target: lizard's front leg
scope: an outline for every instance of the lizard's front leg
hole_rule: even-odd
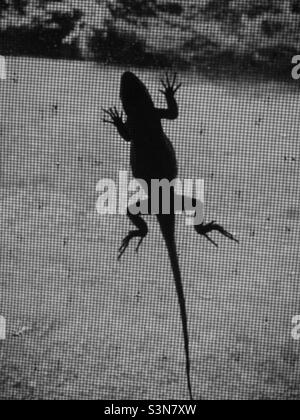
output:
[[[178,90],[181,88],[182,84],[177,82],[177,75],[178,74],[174,73],[172,81],[171,81],[168,73],[166,73],[166,80],[161,80],[162,85],[164,89],[160,89],[159,92],[165,96],[167,103],[169,109],[157,109],[158,114],[160,119],[168,119],[173,120],[178,117],[178,105],[175,96]]]
[[[103,120],[104,123],[108,123],[114,125],[117,129],[120,135],[125,141],[130,142],[131,140],[127,127],[126,123],[123,122],[123,110],[120,114],[115,106],[114,108],[109,108],[108,110],[104,109],[101,110],[107,115],[111,118],[109,119],[108,120],[106,116]]]

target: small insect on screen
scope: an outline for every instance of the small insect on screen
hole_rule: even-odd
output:
[[[4,0],[0,4],[0,400],[101,400],[100,412],[107,416],[200,415],[199,400],[296,400],[300,398],[300,277],[299,254],[300,224],[300,88],[300,9],[297,1],[171,0],[28,0],[20,1]]]

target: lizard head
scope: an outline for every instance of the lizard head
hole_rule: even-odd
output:
[[[134,74],[131,72],[126,72],[122,75],[121,80],[120,96],[123,106],[124,110],[127,116],[132,115],[143,115],[148,112],[154,109],[154,104],[152,100],[151,96],[143,82]]]

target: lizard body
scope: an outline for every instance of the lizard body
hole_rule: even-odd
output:
[[[130,160],[133,176],[146,182],[149,188],[153,179],[161,180],[166,179],[171,181],[177,178],[177,163],[175,151],[170,141],[163,131],[161,120],[166,119],[175,120],[178,116],[178,105],[174,96],[182,84],[176,84],[176,74],[171,82],[167,73],[166,82],[161,80],[164,90],[159,91],[165,95],[168,107],[167,109],[159,109],[155,108],[153,101],[146,87],[138,77],[130,72],[125,72],[122,76],[121,81],[120,96],[127,119],[124,124],[123,119],[123,111],[120,115],[115,107],[108,110],[103,110],[111,119],[104,118],[104,122],[110,123],[116,126],[122,138],[131,143]],[[175,214],[174,209],[168,214],[156,214],[166,245],[174,277],[181,315],[185,349],[187,382],[190,398],[193,400],[190,373],[189,339],[186,307],[175,239]],[[138,229],[130,232],[124,240],[120,249],[119,258],[123,255],[131,239],[136,237],[140,239],[137,250],[148,232],[147,226],[140,214],[134,216],[128,208],[127,215],[132,222]],[[215,230],[234,240],[233,236],[227,232],[218,224],[212,222],[207,225],[203,224],[195,226],[195,230],[216,245],[206,234]],[[149,197],[148,204],[149,214],[151,211],[151,200]],[[172,195],[170,199],[172,204]]]

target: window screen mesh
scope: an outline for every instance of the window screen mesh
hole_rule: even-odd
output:
[[[188,225],[183,214],[176,217],[176,242],[187,308],[190,345],[192,387],[195,399],[299,399],[300,358],[297,325],[300,321],[299,288],[300,166],[299,84],[295,67],[300,60],[291,61],[299,52],[300,9],[297,1],[169,0],[65,0],[58,2],[42,0],[6,1],[0,3],[1,102],[0,109],[0,320],[6,321],[5,338],[0,341],[0,399],[188,399],[182,328],[176,290],[166,247],[155,216],[146,216],[149,233],[136,254],[138,239],[134,239],[118,262],[118,249],[132,226],[124,214],[99,215],[96,205],[99,198],[98,183],[106,178],[114,182],[118,194],[120,171],[127,171],[131,180],[130,144],[122,139],[113,125],[103,123],[103,110],[115,106],[121,112],[120,81],[124,71],[132,71],[144,82],[158,108],[167,108],[160,81],[175,72],[182,86],[176,94],[180,116],[175,120],[162,120],[163,131],[175,147],[180,179],[204,180],[205,223],[215,220],[239,240],[239,245],[215,231],[209,234],[218,248]]]

